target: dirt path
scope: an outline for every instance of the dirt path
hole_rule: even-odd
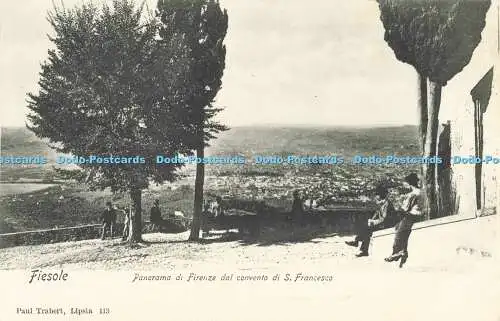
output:
[[[262,269],[271,269],[281,266],[315,267],[319,265],[330,266],[336,270],[343,269],[366,269],[369,264],[372,269],[393,270],[394,266],[383,262],[380,257],[354,258],[357,249],[346,246],[343,241],[351,238],[335,236],[313,239],[302,242],[276,242],[268,244],[248,244],[238,240],[229,240],[212,237],[200,244],[187,242],[188,232],[174,235],[156,233],[143,235],[145,243],[132,248],[118,239],[108,240],[92,240],[33,246],[23,246],[1,249],[0,269],[21,269],[59,267],[65,267],[71,269],[89,269],[121,271],[165,269],[172,270],[195,268],[199,266],[207,267],[225,264],[241,270]],[[426,265],[413,266],[410,261],[405,268],[417,272],[453,272],[462,273],[477,262],[466,260],[458,264],[454,262],[430,262]]]
[[[10,299],[6,301],[7,312],[13,313],[19,303],[29,299],[38,302],[39,288],[58,297],[63,289],[68,302],[80,302],[81,289],[92,288],[84,298],[93,302],[109,302],[114,314],[112,320],[143,320],[147,309],[147,316],[175,315],[175,320],[189,321],[196,320],[238,321],[263,320],[293,321],[314,320],[378,320],[383,321],[416,320],[466,320],[497,321],[500,314],[498,307],[500,271],[489,259],[478,260],[467,257],[438,261],[409,261],[403,270],[385,262],[378,256],[354,259],[355,249],[345,246],[345,237],[334,236],[314,239],[300,243],[246,244],[236,240],[222,242],[212,239],[212,243],[201,244],[185,242],[188,232],[176,235],[154,234],[143,235],[147,244],[132,248],[117,240],[95,240],[34,246],[16,247],[0,250],[0,269],[21,269],[13,284],[26,284],[26,269],[38,267],[44,270],[62,268],[66,271],[82,270],[81,274],[71,271],[74,282],[60,288],[30,287],[27,293],[23,287],[13,285]],[[165,283],[159,282],[131,283],[136,273],[145,275],[183,271],[213,274],[234,273],[238,275],[266,273],[310,273],[315,270],[324,275],[334,275],[333,281],[324,283],[267,282],[225,283]],[[114,294],[129,293],[133,286],[135,298],[140,298],[141,302],[112,301],[107,295],[110,287],[115,288]],[[102,275],[99,282],[87,282],[93,275]],[[89,269],[109,271],[92,271],[86,279],[84,275]],[[193,310],[190,302],[197,302],[198,308]],[[0,273],[6,283],[8,277],[7,273]],[[83,317],[79,320],[95,320]]]
[[[242,268],[292,263],[296,261],[311,262],[328,258],[342,260],[354,253],[350,248],[346,248],[341,237],[313,240],[302,243],[282,243],[266,245],[256,244],[246,244],[239,241],[221,241],[215,238],[210,238],[201,244],[186,242],[189,232],[173,235],[156,233],[143,235],[144,239],[147,243],[131,248],[117,239],[103,241],[99,240],[93,240],[34,246],[23,246],[4,249],[0,250],[3,259],[0,263],[0,269],[24,269],[34,267],[52,267],[63,266],[74,268],[114,270],[128,270],[132,268],[146,270],[161,268],[175,269],[194,266],[201,263],[205,265],[217,264],[223,262],[230,262]]]

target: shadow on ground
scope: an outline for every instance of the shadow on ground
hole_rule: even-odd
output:
[[[328,226],[324,227],[311,225],[303,226],[295,226],[280,227],[270,227],[263,229],[257,237],[253,237],[248,235],[243,235],[240,239],[240,244],[245,245],[272,246],[270,245],[287,245],[299,243],[318,243],[319,239],[337,236],[345,236],[350,235],[353,233],[345,232],[339,232],[338,230]]]
[[[241,245],[245,246],[252,245],[262,246],[281,245],[287,245],[299,243],[319,243],[318,239],[326,238],[336,236],[347,236],[353,234],[346,232],[337,232],[334,228],[309,225],[307,226],[297,226],[290,225],[286,226],[266,227],[262,229],[258,235],[252,235],[248,233],[241,233],[236,230],[212,230],[197,241],[200,244],[213,244],[218,243],[233,242],[237,241]],[[171,244],[180,243],[191,243],[186,239],[184,240],[164,240],[144,241],[145,244],[156,244],[167,243]]]

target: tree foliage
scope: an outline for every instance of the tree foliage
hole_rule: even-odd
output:
[[[381,19],[385,29],[385,40],[394,52],[398,60],[414,66],[416,70],[431,81],[438,83],[443,86],[470,62],[473,52],[481,40],[481,32],[485,25],[486,12],[491,4],[491,0],[378,0],[381,13]]]
[[[173,154],[187,149],[181,137],[178,118],[182,116],[172,110],[180,93],[178,88],[186,71],[184,62],[174,53],[175,48],[168,47],[156,41],[158,27],[154,20],[145,18],[143,7],[136,8],[133,2],[114,0],[111,6],[105,5],[99,8],[89,3],[72,9],[54,8],[48,19],[54,30],[55,35],[49,38],[56,48],[48,51],[48,58],[42,65],[38,93],[29,94],[28,106],[31,111],[28,126],[37,136],[50,139],[59,152],[82,156],[94,155],[107,156],[144,156],[146,164],[137,165],[81,164],[86,175],[78,175],[96,188],[111,187],[114,191],[148,187],[149,181],[161,182],[175,179],[175,170],[179,165],[155,165],[156,154]]]
[[[226,11],[221,9],[217,0],[159,0],[157,8],[157,15],[161,22],[160,33],[161,40],[179,49],[188,65],[189,73],[185,79],[186,85],[182,95],[183,99],[180,103],[184,109],[183,116],[183,123],[187,130],[186,135],[186,140],[194,150],[199,146],[201,137],[206,147],[209,140],[214,138],[218,132],[226,130],[225,126],[213,119],[221,109],[213,106],[214,100],[222,85],[222,78],[225,67],[226,48],[223,41],[227,32],[228,22],[228,16]]]

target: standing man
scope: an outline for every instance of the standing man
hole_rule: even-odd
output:
[[[379,185],[376,189],[376,200],[378,207],[377,211],[374,214],[366,223],[361,226],[354,240],[345,242],[348,245],[357,247],[361,241],[360,252],[355,257],[363,257],[369,255],[369,250],[368,252],[370,242],[373,232],[378,229],[387,228],[394,226],[396,222],[396,215],[394,207],[392,203],[388,198],[388,190],[384,185]]]
[[[116,219],[116,214],[115,210],[112,205],[112,203],[108,201],[106,204],[106,208],[102,213],[101,217],[103,226],[102,231],[101,239],[104,241],[107,230],[110,230],[110,235],[112,239],[113,235],[113,224]]]
[[[299,191],[295,190],[293,193],[292,213],[292,220],[297,223],[301,225],[302,225],[303,221],[304,211],[303,203],[303,199],[302,199]]]
[[[161,212],[159,208],[159,200],[157,199],[155,199],[154,204],[150,211],[150,219],[151,223],[155,226],[157,226],[160,228],[162,218],[161,216]]]

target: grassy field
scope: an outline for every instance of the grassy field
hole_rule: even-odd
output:
[[[59,227],[64,227],[100,223],[100,215],[108,200],[121,207],[126,206],[129,202],[128,195],[122,193],[112,194],[109,190],[101,191],[91,191],[82,185],[69,183],[56,185],[30,192],[0,196],[0,233],[5,233]],[[176,210],[183,211],[186,215],[191,215],[193,203],[192,189],[188,186],[182,186],[174,190],[166,188],[143,192],[143,219],[149,220],[149,211],[155,198],[159,198],[164,217]],[[118,222],[122,221],[124,217],[118,216]]]
[[[55,186],[52,184],[46,184],[24,183],[19,183],[15,184],[3,183],[5,184],[0,184],[0,195],[3,196],[7,196],[12,195],[29,193],[36,192],[36,191],[48,189],[50,187]]]

